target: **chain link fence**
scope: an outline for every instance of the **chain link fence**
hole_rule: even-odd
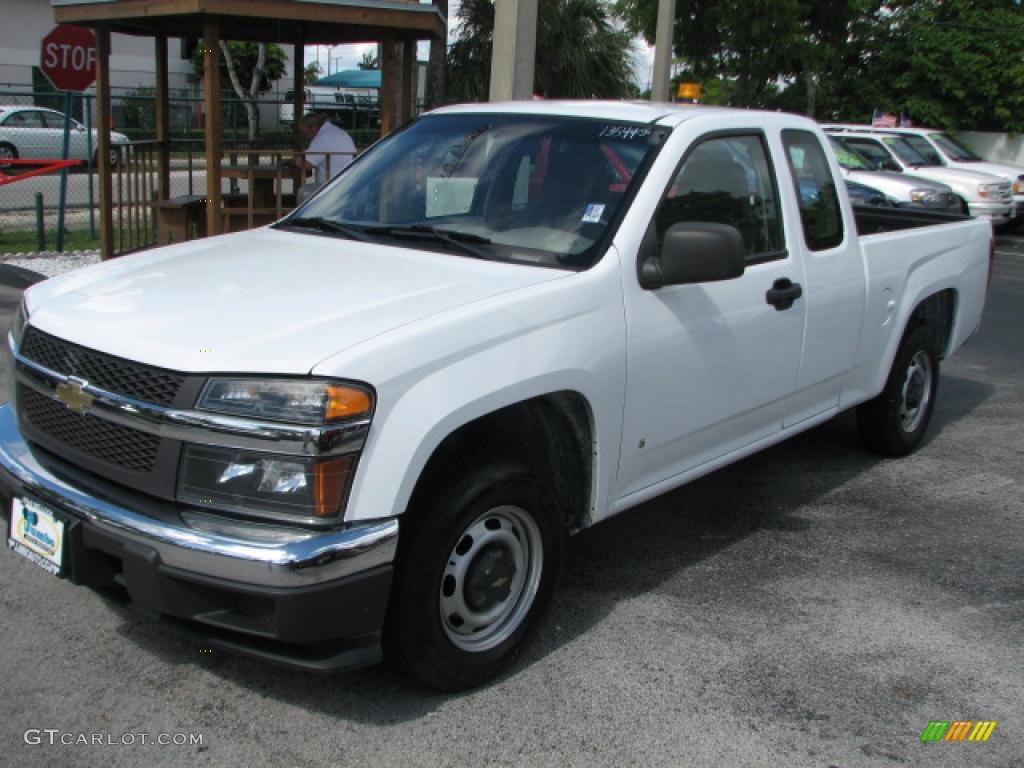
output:
[[[68,103],[64,94],[0,84],[0,255],[55,249],[61,239],[64,251],[99,248],[99,181],[96,169],[96,102],[94,94],[73,95],[70,99],[69,159],[80,161],[78,166],[67,171],[63,182],[59,171],[38,173],[39,169],[63,156],[64,120],[49,109],[63,114]],[[157,244],[158,148],[155,139],[155,92],[153,88],[115,89],[112,95],[112,136],[114,251],[121,252]],[[251,126],[247,103],[227,97],[221,103],[222,148],[225,165],[278,161],[291,154],[293,106],[290,93],[268,95],[255,103],[255,126]],[[205,120],[203,99],[185,90],[176,90],[169,98],[170,160],[169,198],[200,197],[206,193]],[[376,101],[339,94],[333,102],[318,101],[306,107],[327,114],[332,121],[347,130],[361,150],[379,137],[379,110]],[[246,192],[246,180],[224,179],[223,194],[237,196]],[[65,187],[63,216],[60,209],[61,185]],[[25,108],[14,112],[2,113],[7,106]],[[58,237],[57,227],[63,219],[63,238]],[[25,160],[40,161],[35,165],[24,165]]]

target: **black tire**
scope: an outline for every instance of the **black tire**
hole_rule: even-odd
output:
[[[18,159],[19,155],[16,148],[11,144],[4,142],[0,142],[0,169],[6,170],[14,166],[3,161],[10,160]]]
[[[939,357],[931,335],[925,325],[916,325],[907,331],[897,352],[884,389],[879,396],[859,406],[857,416],[859,431],[868,448],[881,454],[897,457],[907,455],[915,450],[922,440],[931,419],[938,390],[939,376]]]
[[[385,657],[392,666],[426,686],[449,692],[475,687],[492,680],[505,670],[535,631],[554,591],[563,561],[564,524],[553,494],[538,476],[516,462],[494,460],[436,474],[448,482],[427,484],[402,520],[395,576],[383,638]],[[483,617],[496,611],[498,618],[470,633],[469,629]]]
[[[961,197],[958,197],[959,205],[960,203],[961,213],[966,216],[971,216],[969,205],[965,199]]]

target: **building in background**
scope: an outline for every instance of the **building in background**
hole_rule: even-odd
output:
[[[41,39],[55,26],[52,6],[48,0],[3,0],[2,24],[0,24],[0,88],[7,90],[16,87],[49,90],[49,84],[38,69]],[[119,90],[153,87],[155,67],[154,47],[151,39],[114,34],[111,41],[111,69],[112,87]],[[190,54],[181,39],[172,39],[167,43],[170,54],[169,71],[170,88],[176,91],[189,91],[194,80]]]

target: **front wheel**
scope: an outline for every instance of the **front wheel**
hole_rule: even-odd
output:
[[[858,428],[864,441],[871,450],[890,456],[905,456],[917,448],[923,438],[931,418],[938,388],[939,360],[931,335],[925,325],[917,325],[906,334],[900,345],[884,389],[879,396],[860,406],[857,411]]]
[[[120,163],[120,152],[116,147],[111,147],[108,152],[108,166],[112,169],[116,169]],[[99,161],[99,152],[97,149],[94,153],[93,162],[93,167],[98,169]]]
[[[0,142],[0,170],[6,170],[12,167],[11,163],[5,161],[18,159],[18,153],[16,148],[11,144],[4,142]]]
[[[447,692],[475,687],[496,677],[509,665],[537,625],[553,593],[562,562],[564,528],[553,494],[536,474],[514,462],[490,462],[469,470],[436,491],[418,494],[424,503],[415,503],[402,523],[398,560],[384,636],[385,655],[392,664],[421,683]]]

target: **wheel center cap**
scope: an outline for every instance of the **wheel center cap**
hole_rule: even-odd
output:
[[[909,383],[906,398],[908,407],[913,408],[918,406],[922,397],[924,388],[923,383],[924,379],[922,375],[919,371],[915,371],[912,375]]]
[[[490,544],[482,548],[468,568],[465,583],[464,599],[471,610],[478,612],[485,612],[508,598],[516,571],[515,562],[508,548],[499,544]]]

